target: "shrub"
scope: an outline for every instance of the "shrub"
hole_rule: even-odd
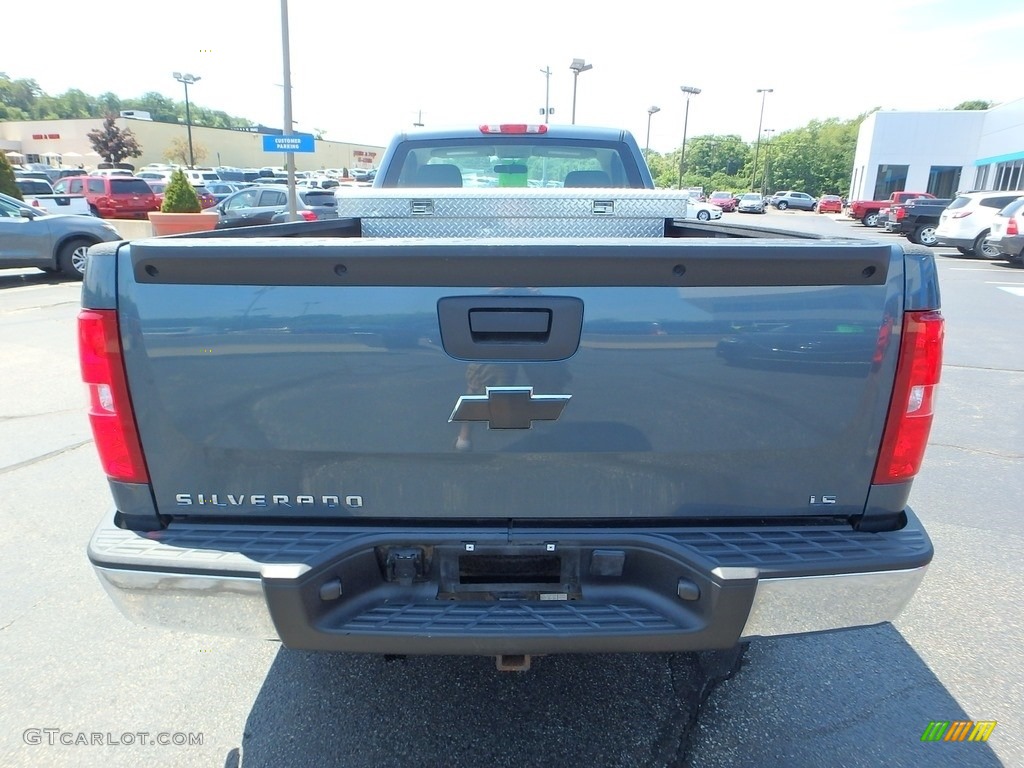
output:
[[[165,190],[161,213],[198,213],[202,211],[200,200],[195,190],[180,169],[173,172],[172,176]]]
[[[15,174],[4,152],[0,150],[0,192],[22,201],[23,197],[15,182]]]

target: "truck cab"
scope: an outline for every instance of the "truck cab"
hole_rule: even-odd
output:
[[[385,154],[373,185],[384,188],[462,187],[616,188],[653,189],[654,183],[639,147],[629,132],[603,128],[517,124],[495,124],[469,129],[411,131],[395,136]]]

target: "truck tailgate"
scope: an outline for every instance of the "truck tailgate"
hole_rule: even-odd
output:
[[[211,239],[145,240],[120,249],[117,268],[118,308],[128,381],[144,453],[162,459],[148,465],[157,510],[167,515],[300,519],[687,519],[849,516],[863,512],[892,389],[904,300],[903,249],[875,242],[735,239],[467,240],[462,239]]]

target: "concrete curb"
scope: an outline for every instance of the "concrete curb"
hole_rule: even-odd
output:
[[[153,236],[151,223],[147,220],[136,220],[108,219],[107,221],[116,229],[123,239],[128,240],[147,238]]]

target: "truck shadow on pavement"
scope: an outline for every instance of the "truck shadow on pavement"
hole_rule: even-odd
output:
[[[391,660],[361,655],[300,653],[282,649],[272,666],[247,721],[241,752],[243,768],[322,766],[546,766],[677,765],[688,745],[688,735],[708,683],[723,679],[739,667],[742,650],[693,654],[619,654],[534,657],[531,671],[523,673],[498,672],[492,657],[413,656]]]
[[[242,768],[345,766],[694,766],[1001,766],[988,744],[980,743],[923,743],[920,738],[931,720],[971,720],[892,625],[877,628],[753,643],[748,651],[684,654],[632,654],[535,657],[527,673],[498,672],[490,657],[411,657],[392,660],[370,656],[279,651],[249,715],[242,744]]]

